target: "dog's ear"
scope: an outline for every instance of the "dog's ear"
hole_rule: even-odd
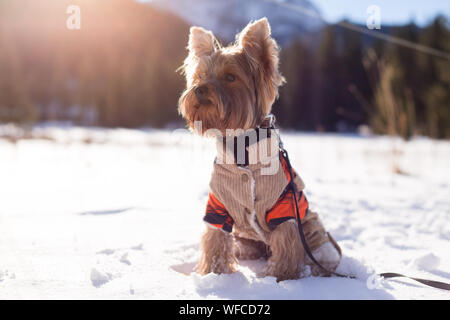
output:
[[[278,87],[283,84],[284,79],[279,72],[278,68],[279,60],[279,51],[277,43],[271,36],[271,29],[268,21],[266,17],[248,24],[237,37],[237,43],[241,50],[246,54],[253,73],[257,75],[256,79],[260,97],[261,108],[265,114],[270,113],[270,108],[278,94]]]
[[[260,65],[258,67],[262,66],[268,69],[278,68],[278,47],[275,41],[271,36],[271,29],[267,18],[262,18],[262,19],[249,23],[238,36],[239,46],[253,59]]]
[[[190,32],[188,46],[189,52],[194,56],[199,57],[212,54],[216,48],[216,41],[214,36],[212,32],[205,29],[201,27],[191,27]]]

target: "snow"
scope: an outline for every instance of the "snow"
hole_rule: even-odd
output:
[[[428,253],[417,258],[412,261],[413,266],[417,267],[416,268],[431,272],[438,269],[440,262],[440,258],[435,255],[432,253]]]
[[[199,240],[204,227],[202,220],[208,193],[208,184],[215,152],[213,142],[192,135],[183,130],[172,131],[83,128],[48,125],[37,126],[28,134],[12,126],[2,125],[0,129],[0,184],[0,299],[273,299],[450,299],[448,292],[423,286],[410,280],[382,280],[374,273],[399,272],[412,276],[450,282],[450,143],[418,137],[409,142],[386,137],[294,133],[282,132],[282,137],[293,164],[306,184],[306,193],[313,209],[317,210],[329,230],[342,247],[344,255],[337,272],[356,275],[358,279],[309,277],[277,283],[273,277],[257,278],[264,265],[264,260],[241,261],[236,274],[200,276],[193,271],[200,253]]]
[[[94,268],[91,270],[91,274],[90,278],[93,286],[98,287],[99,287],[108,282],[112,279],[112,275],[108,273],[105,274],[101,272]]]

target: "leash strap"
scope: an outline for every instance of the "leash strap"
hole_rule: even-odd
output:
[[[296,210],[297,220],[297,224],[300,237],[305,251],[310,259],[319,267],[328,274],[332,274],[339,277],[352,278],[356,278],[355,276],[345,275],[329,270],[323,266],[316,260],[311,251],[307,243],[305,235],[303,229],[299,212],[296,192],[297,192],[292,172],[292,166],[291,166],[287,152],[284,148],[281,148],[282,155],[286,162],[288,169],[290,177],[290,188],[292,189],[294,197],[294,202]]]
[[[428,286],[432,287],[449,291],[450,289],[450,284],[438,281],[431,280],[418,278],[411,277],[397,273],[382,273],[378,275],[386,279],[398,277],[401,277],[408,278]]]
[[[307,243],[305,235],[303,230],[298,208],[296,192],[296,187],[294,183],[292,170],[287,151],[284,149],[280,139],[280,150],[283,157],[286,161],[287,166],[289,171],[290,178],[290,188],[292,188],[296,210],[298,230],[305,251],[310,259],[319,267],[325,272],[339,277],[343,277],[353,279],[357,276],[350,275],[346,275],[331,271],[326,268],[319,263],[314,257]],[[396,273],[386,272],[378,275],[386,279],[401,277],[407,278],[418,282],[431,287],[440,289],[450,291],[450,284],[438,281],[431,280],[411,277],[402,274]]]

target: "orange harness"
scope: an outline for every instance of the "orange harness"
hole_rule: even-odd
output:
[[[273,207],[266,212],[265,220],[270,229],[273,230],[280,224],[291,219],[297,219],[296,210],[292,188],[289,187],[291,179],[286,161],[281,155],[280,160],[285,174],[289,183],[276,202]],[[234,223],[233,219],[223,204],[210,191],[205,215],[203,220],[213,226],[227,232],[231,232]],[[303,192],[299,191],[297,194],[297,201],[301,220],[306,216],[308,208],[308,202]]]

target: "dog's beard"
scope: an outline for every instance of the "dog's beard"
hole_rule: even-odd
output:
[[[262,112],[259,111],[255,103],[256,97],[248,92],[248,88],[241,88],[230,93],[221,92],[217,89],[206,98],[212,103],[206,105],[200,104],[194,92],[195,87],[189,87],[182,95],[179,102],[180,108],[180,112],[185,118],[190,129],[199,134],[214,135],[214,131],[219,131],[222,135],[226,135],[227,131],[241,129],[245,130],[256,127],[262,121],[263,117]],[[200,128],[196,121],[201,123]]]
[[[194,91],[194,87],[193,87],[186,90],[181,97],[179,103],[180,108],[180,112],[186,120],[189,128],[199,134],[203,134],[206,130],[210,129],[215,128],[219,129],[221,123],[220,119],[221,117],[220,115],[223,103],[220,100],[208,98],[211,103],[207,105],[201,105],[195,95]],[[196,122],[201,122],[200,128]],[[201,132],[198,132],[199,128]]]

